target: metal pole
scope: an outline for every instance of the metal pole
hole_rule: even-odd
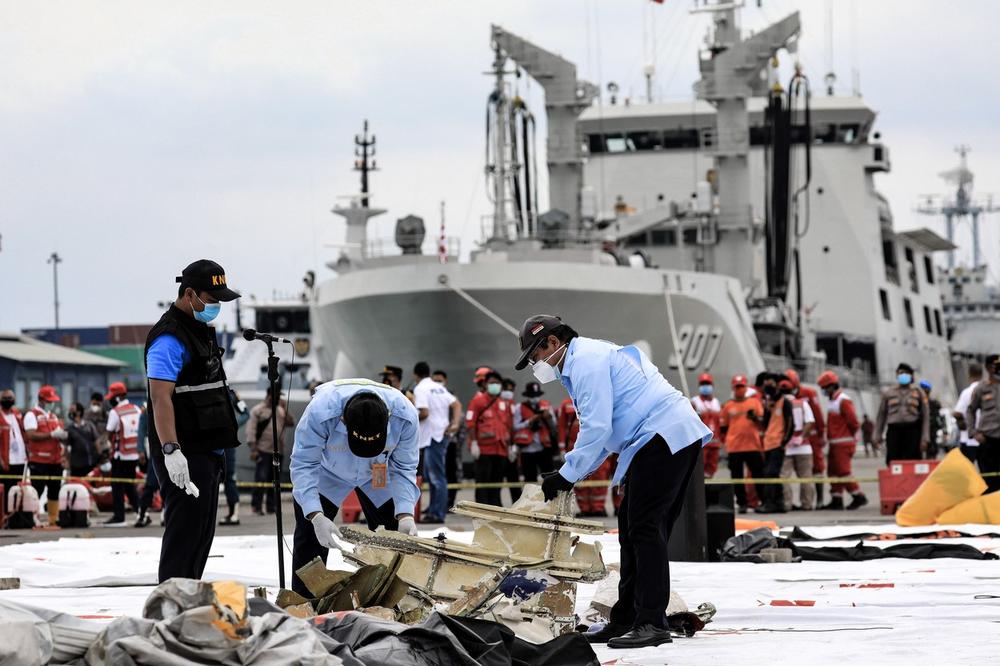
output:
[[[975,269],[981,264],[980,241],[979,214],[976,210],[971,213],[972,221],[972,233],[973,267]]]
[[[953,217],[951,213],[946,213],[946,232],[947,238],[950,243],[954,243]],[[955,250],[951,249],[948,253],[948,268],[953,270],[955,262]]]
[[[268,352],[268,376],[271,395],[271,419],[273,452],[272,457],[273,475],[273,489],[274,495],[279,574],[279,587],[284,590],[285,584],[283,528],[281,497],[281,476],[283,452],[278,434],[277,413],[280,400],[278,357],[274,354],[271,342],[267,342]]]
[[[53,252],[48,259],[46,263],[51,263],[53,267],[54,306],[55,329],[58,331],[60,328],[59,313],[58,280],[58,264],[62,262],[62,261],[57,252]]]

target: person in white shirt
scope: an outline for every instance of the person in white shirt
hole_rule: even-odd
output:
[[[0,444],[0,470],[3,474],[13,477],[23,475],[27,459],[27,454],[22,427],[22,417],[19,411],[15,406],[16,399],[13,390],[5,389],[0,394]],[[16,485],[20,479],[14,478],[4,478],[2,481],[3,497],[0,497],[0,507],[5,506],[8,489]]]
[[[141,410],[127,399],[127,388],[123,382],[111,383],[106,399],[113,406],[108,415],[106,429],[111,446],[112,478],[134,479],[139,461],[138,433]],[[138,512],[139,502],[136,484],[128,482],[112,482],[113,516],[103,523],[107,526],[126,526],[125,499],[127,497],[131,508]]]
[[[968,371],[969,385],[961,391],[954,409],[953,414],[959,427],[959,440],[962,453],[975,465],[978,455],[980,441],[968,436],[969,425],[966,421],[966,413],[970,404],[973,391],[982,379],[983,369],[979,363],[972,362],[969,366]],[[974,426],[978,424],[970,424]]]
[[[800,478],[808,478],[812,476],[812,448],[807,438],[814,427],[815,419],[812,410],[805,401],[795,399],[792,404],[793,433],[785,448],[785,456],[781,473],[782,478],[791,478],[793,473]],[[815,485],[811,483],[800,483],[800,502],[797,506],[793,504],[793,493],[791,484],[785,484],[783,490],[785,506],[794,510],[813,510],[815,500]],[[781,395],[793,400],[793,391],[782,387],[783,381],[779,386]]]
[[[457,432],[462,418],[461,404],[444,386],[432,379],[429,365],[422,360],[414,366],[413,373],[417,381],[413,391],[414,401],[419,417],[418,445],[422,460],[421,468],[430,489],[430,497],[427,510],[420,520],[424,523],[440,523],[444,521],[448,506],[446,462],[449,438]]]

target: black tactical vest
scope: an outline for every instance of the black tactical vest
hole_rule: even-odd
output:
[[[162,334],[172,334],[188,349],[189,359],[178,375],[172,396],[177,436],[183,451],[207,453],[220,449],[239,447],[238,428],[222,363],[223,351],[218,345],[214,328],[198,321],[172,305],[149,332],[145,345],[144,360],[153,341]],[[157,432],[151,398],[147,412],[150,449],[153,454],[160,455],[161,443]]]

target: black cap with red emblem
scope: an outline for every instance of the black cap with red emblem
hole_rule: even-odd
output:
[[[519,332],[519,339],[521,354],[515,366],[516,370],[521,370],[528,364],[530,355],[547,337],[552,332],[564,324],[558,316],[543,314],[528,317],[522,325]]]

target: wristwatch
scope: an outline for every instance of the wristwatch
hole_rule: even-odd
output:
[[[180,449],[179,443],[175,442],[166,442],[162,444],[161,448],[164,455],[168,455],[172,454],[176,451],[179,451]]]

